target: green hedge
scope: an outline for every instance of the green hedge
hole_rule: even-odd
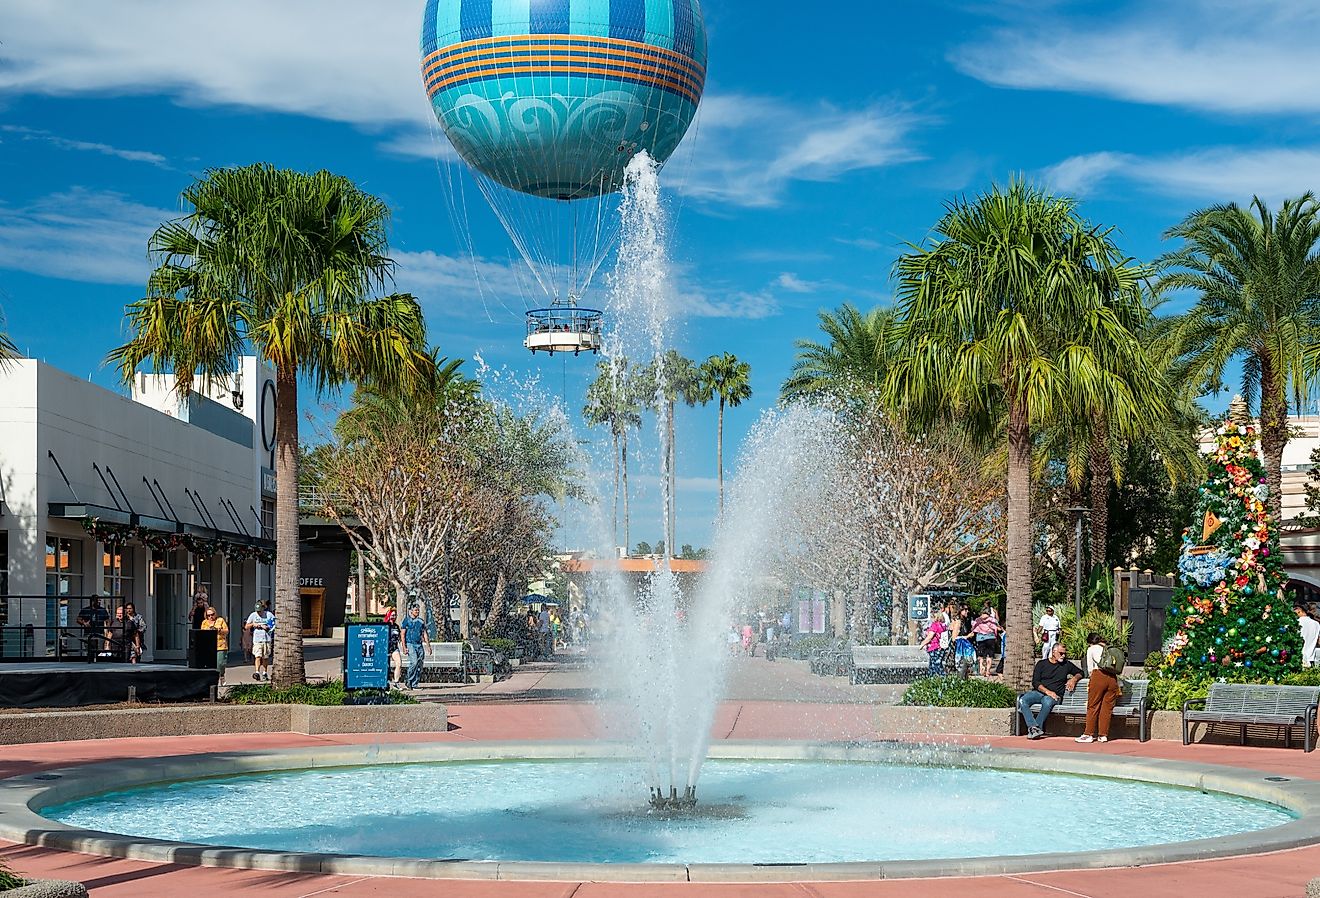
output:
[[[822,635],[809,635],[797,639],[792,642],[790,652],[792,657],[799,659],[806,659],[813,653],[830,647],[837,642],[834,638]]]
[[[1001,708],[1012,708],[1017,696],[1011,688],[1001,683],[971,678],[965,679],[955,676],[924,678],[916,681],[905,691],[901,701],[901,705],[916,706]]]
[[[1158,675],[1151,677],[1148,693],[1150,705],[1153,710],[1181,711],[1184,701],[1206,698],[1212,682],[1219,681],[1320,687],[1320,667],[1312,667],[1288,674],[1276,679],[1263,679],[1251,677],[1245,669],[1233,669],[1218,677],[1173,677]]]
[[[507,658],[512,658],[517,647],[517,643],[512,639],[495,637],[482,639],[484,646],[502,654]]]
[[[417,704],[416,700],[403,692],[386,690],[357,690],[351,695],[345,690],[342,680],[333,680],[323,683],[301,685],[278,689],[266,684],[242,684],[231,687],[225,701],[236,704],[294,704],[324,706],[334,706],[348,704]]]

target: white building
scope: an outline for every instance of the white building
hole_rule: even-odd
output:
[[[239,624],[259,599],[272,598],[271,566],[258,560],[273,550],[274,492],[274,386],[272,373],[252,358],[244,358],[241,371],[226,384],[197,384],[199,392],[183,402],[171,392],[169,379],[138,374],[129,399],[35,360],[25,359],[0,366],[0,603],[1,651],[8,655],[42,655],[54,649],[55,628],[72,625],[87,596],[108,595],[107,605],[131,600],[147,623],[147,659],[183,659],[192,592],[203,586],[232,629],[231,648],[238,645]]]

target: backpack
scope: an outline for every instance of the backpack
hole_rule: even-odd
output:
[[[1126,652],[1119,645],[1107,645],[1102,652],[1097,665],[1098,669],[1116,676],[1121,673],[1126,664]]]
[[[939,637],[939,648],[943,650],[950,648],[950,631],[946,629],[940,632]]]

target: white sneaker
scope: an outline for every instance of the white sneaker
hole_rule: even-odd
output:
[[[1100,736],[1096,738],[1096,742],[1101,743],[1106,743],[1109,741],[1107,736]]]
[[[1095,741],[1091,735],[1087,734],[1083,734],[1075,739],[1075,742],[1080,743],[1090,743]]]

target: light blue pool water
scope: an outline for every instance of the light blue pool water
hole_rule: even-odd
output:
[[[273,773],[192,781],[107,794],[44,810],[45,816],[83,828],[165,839],[248,848],[446,859],[594,862],[778,863],[827,862],[1031,854],[1158,844],[1258,830],[1292,821],[1292,814],[1271,804],[1165,786],[1074,776],[972,769],[830,762],[711,760],[704,767],[698,791],[704,814],[690,819],[663,819],[644,812],[646,791],[632,767],[605,761],[514,761],[417,764]]]

